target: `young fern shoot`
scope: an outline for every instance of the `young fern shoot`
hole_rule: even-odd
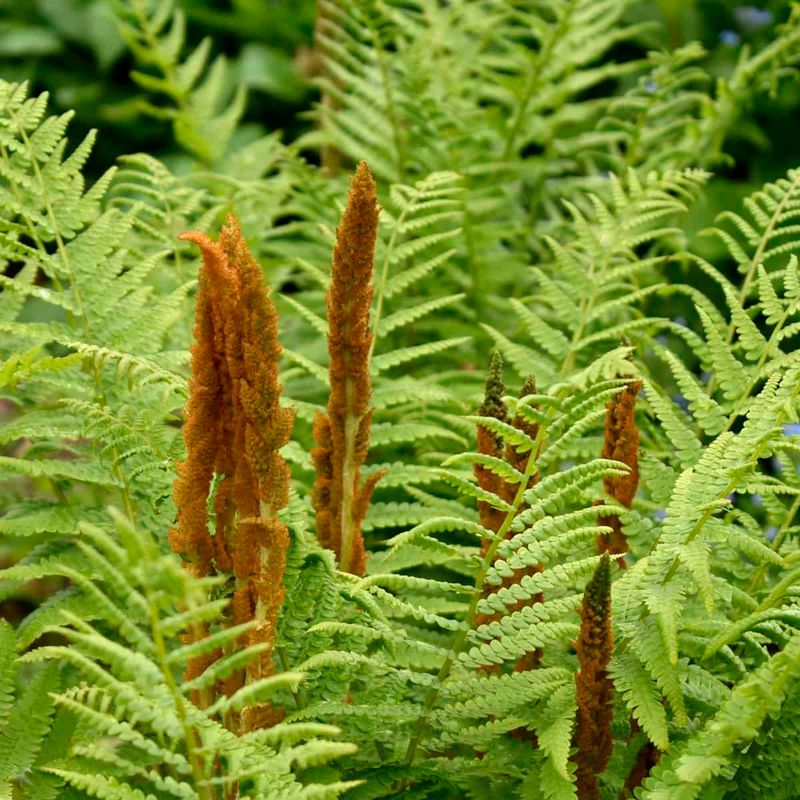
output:
[[[494,350],[491,357],[490,365],[486,380],[484,399],[478,411],[480,416],[493,418],[505,423],[509,423],[509,415],[503,399],[505,388],[502,371],[502,358],[498,350]],[[503,441],[500,434],[478,423],[476,429],[478,453],[493,459],[503,459]],[[478,485],[485,491],[501,494],[504,482],[498,474],[480,462],[476,462],[473,468]],[[486,528],[496,532],[502,524],[506,514],[483,500],[479,500],[478,507],[480,522]],[[481,544],[481,551],[484,556],[490,545],[490,540],[483,540]]]
[[[311,453],[316,473],[312,500],[316,512],[317,534],[321,544],[335,551],[342,571],[363,575],[365,568],[365,551],[361,527],[374,487],[383,473],[375,473],[361,485],[360,472],[368,451],[372,411],[371,406],[370,352],[372,340],[369,322],[373,293],[373,265],[379,210],[373,178],[365,162],[361,161],[352,180],[347,202],[337,233],[332,262],[331,282],[327,298],[329,368],[330,391],[326,414],[318,412],[313,428],[316,446]]]

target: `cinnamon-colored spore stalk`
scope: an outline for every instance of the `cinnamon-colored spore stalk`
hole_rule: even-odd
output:
[[[635,419],[635,407],[637,397],[642,385],[640,381],[632,381],[607,404],[607,409],[602,457],[619,461],[627,465],[630,471],[626,476],[607,476],[604,480],[604,487],[607,495],[615,499],[626,508],[631,508],[639,483],[638,455],[639,443],[639,434]],[[607,552],[613,555],[627,553],[628,543],[620,520],[617,514],[599,518],[598,524],[612,528],[611,533],[599,536],[597,544],[599,552]],[[623,570],[626,566],[623,559],[617,562]]]
[[[371,407],[370,352],[371,348],[370,315],[373,293],[373,263],[379,212],[375,184],[365,162],[361,161],[352,180],[346,206],[338,228],[332,262],[331,282],[327,298],[330,393],[325,414],[319,412],[312,427],[316,445],[311,454],[317,475],[312,500],[316,512],[317,532],[321,544],[334,550],[341,570],[360,575],[365,571],[365,552],[361,527],[375,484],[381,475],[376,473],[361,485],[360,470],[367,457],[372,411]]]
[[[535,441],[538,434],[538,425],[532,423],[520,413],[511,418],[503,400],[505,388],[502,372],[502,358],[496,349],[492,355],[485,385],[484,399],[479,409],[479,415],[508,423]],[[478,422],[477,429],[478,451],[482,454],[505,460],[524,475],[530,458],[534,458],[535,454],[529,451],[524,452],[510,442],[504,443],[503,437]],[[483,465],[476,463],[473,470],[480,488],[497,495],[509,503],[513,503],[520,484],[507,482]],[[495,533],[499,531],[507,515],[484,501],[478,501],[479,516],[482,525]],[[538,649],[521,656],[515,665],[515,671],[523,671],[537,667],[542,655]],[[515,571],[513,575],[504,579],[501,586],[509,586],[516,584],[526,575],[532,575],[542,570],[541,565],[535,564]],[[538,594],[526,600],[520,600],[508,608],[509,613],[543,600],[543,596]],[[535,379],[531,374],[525,381],[520,392],[520,398],[536,393]],[[500,619],[501,614],[496,612],[491,614],[477,614],[476,619],[477,626]],[[485,556],[490,545],[489,539],[482,541],[481,554]],[[497,588],[484,585],[484,597]],[[528,481],[526,488],[536,483],[534,475]],[[484,671],[499,671],[495,668],[484,667]],[[524,503],[519,506],[519,512],[526,507]],[[512,534],[508,530],[506,538]]]
[[[200,246],[203,258],[199,279],[186,420],[183,432],[188,458],[179,466],[174,488],[178,524],[170,533],[171,548],[188,560],[196,574],[232,573],[235,577],[231,624],[256,621],[247,643],[269,645],[246,670],[227,679],[224,689],[229,694],[246,680],[254,680],[272,673],[272,648],[283,591],[282,581],[289,534],[279,521],[276,513],[288,503],[289,471],[279,449],[288,442],[295,414],[280,405],[278,317],[263,281],[262,271],[251,255],[235,219],[230,216],[216,243],[199,231],[181,235]],[[246,710],[241,723],[245,729],[267,723],[263,707]],[[208,501],[214,476],[218,477],[214,499],[215,524],[213,537],[209,528]],[[196,675],[201,665],[190,663],[188,673]]]
[[[577,720],[573,744],[578,748],[573,758],[576,764],[577,792],[579,800],[600,800],[599,776],[607,767],[612,751],[613,688],[607,669],[613,650],[613,637],[611,623],[611,600],[610,557],[604,554],[593,576],[586,587],[580,612],[582,621],[579,636],[575,644],[580,669],[576,675]]]

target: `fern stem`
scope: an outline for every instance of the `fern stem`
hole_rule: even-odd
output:
[[[705,524],[716,512],[716,508],[708,508],[701,516],[695,524],[686,539],[686,544],[691,543],[700,532]],[[673,562],[662,581],[662,585],[666,584],[675,576],[680,564],[680,555],[675,555]],[[730,480],[724,489],[717,495],[717,500],[723,499],[739,485],[740,480],[738,476]],[[756,462],[761,458],[764,451],[768,449],[769,441],[763,441],[757,447],[751,461]],[[795,388],[787,405],[793,406],[800,392],[800,383]],[[781,419],[784,415],[780,409],[776,414],[776,423],[780,424]],[[796,498],[795,502],[800,508],[800,498]]]
[[[789,317],[788,307],[784,312],[781,319],[775,327],[772,332],[766,346],[763,350],[759,359],[752,371],[755,376],[750,382],[747,389],[743,393],[739,401],[742,402],[748,398],[760,382],[761,370],[771,356],[773,352],[777,339]],[[738,407],[734,407],[729,415],[724,427],[721,429],[720,434],[729,431],[740,414]],[[713,380],[709,382],[709,396],[711,393],[711,388]]]
[[[281,665],[282,670],[289,673],[292,669],[286,650],[284,646],[277,646],[275,650]],[[290,688],[291,693],[295,702],[296,707],[300,710],[305,708],[307,704],[304,692],[299,688]]]
[[[481,264],[478,262],[475,243],[475,236],[469,212],[468,201],[469,189],[468,176],[464,173],[464,191],[462,197],[463,234],[466,246],[467,266],[467,273],[471,277],[470,296],[470,305],[472,309],[480,317],[486,305],[485,299],[488,293],[484,291],[482,277]]]
[[[777,553],[782,545],[800,508],[800,495],[797,495],[791,505],[785,516],[784,520],[777,532],[771,546],[772,550]],[[748,593],[751,597],[755,596],[756,592],[768,569],[768,564],[762,563],[755,571],[751,579],[748,589]],[[764,610],[760,606],[758,610]]]
[[[464,626],[454,642],[437,675],[437,685],[429,691],[414,732],[409,742],[405,760],[408,766],[412,765],[427,725],[429,715],[440,694],[442,684],[449,676],[456,659],[467,643],[469,634],[475,626],[479,601],[483,594],[484,582],[489,569],[494,561],[497,550],[503,542],[524,501],[524,495],[537,469],[538,461],[541,454],[548,419],[554,413],[552,405],[547,411],[545,419],[540,425],[524,474],[524,479],[520,482],[511,506],[482,560],[477,572]]]
[[[388,281],[390,261],[399,235],[400,230],[415,202],[411,201],[405,205],[393,228],[392,233],[386,248],[381,270],[381,276],[377,291],[377,297],[375,305],[375,311],[373,319],[372,336],[368,358],[371,360],[375,345],[379,335],[379,328],[382,317],[386,285]],[[419,195],[418,190],[415,194],[415,200]]]
[[[405,170],[405,157],[399,120],[397,116],[387,60],[377,32],[370,27],[374,47],[386,99],[386,110],[392,126],[392,133],[395,155],[397,173],[396,177],[399,182],[403,181]]]
[[[753,277],[757,269],[770,238],[786,205],[794,194],[800,184],[800,171],[798,171],[793,180],[790,187],[786,190],[771,217],[748,267],[739,295],[739,303],[743,306],[748,296]],[[733,340],[736,328],[732,318],[727,329],[725,341],[730,345]],[[716,374],[710,379],[707,391],[711,397],[715,384]]]
[[[776,535],[772,545],[772,549],[777,552],[779,549],[788,533],[795,516],[800,508],[800,495],[797,495],[788,512],[784,521]]]
[[[348,377],[345,383],[345,396],[347,400],[347,411],[344,418],[344,449],[342,465],[341,536],[340,569],[345,572],[350,572],[354,566],[353,560],[356,534],[356,524],[353,513],[358,471],[358,464],[356,458],[356,436],[360,425],[361,417],[357,417],[352,411],[354,402],[354,382]]]
[[[198,794],[200,800],[215,800],[216,794],[213,788],[205,783],[203,772],[202,762],[196,750],[195,734],[189,722],[186,708],[183,697],[167,662],[167,650],[159,623],[158,609],[148,586],[143,588],[148,603],[150,614],[150,624],[153,642],[155,646],[155,656],[167,686],[173,698],[176,713],[180,721],[187,749],[187,755],[192,771],[194,787]]]
[[[327,21],[327,11],[330,5],[324,0],[318,0],[313,35],[313,48],[316,60],[319,65],[318,77],[329,80],[335,81],[325,62],[325,55],[322,40],[323,27]],[[322,144],[320,148],[320,156],[321,168],[324,174],[331,177],[338,173],[343,155],[332,144]],[[320,95],[320,106],[330,112],[337,110],[337,104],[329,92],[322,88]],[[325,128],[326,117],[323,113],[319,119],[320,128]],[[329,27],[336,31],[335,25]]]
[[[131,520],[135,522],[135,512],[132,504],[126,475],[115,467],[118,475],[123,482],[122,497],[126,512]],[[68,261],[60,235],[53,210],[48,198],[46,202],[46,209],[56,232],[59,252],[66,267],[71,274]],[[46,255],[47,251],[30,217],[26,215],[25,222],[31,239],[42,254]],[[20,136],[29,148],[33,169],[44,191],[45,184],[24,129],[19,129]],[[87,321],[83,309],[78,288],[73,280],[71,286],[76,295],[81,311],[85,338],[89,339]],[[100,382],[98,372],[94,368],[93,376],[98,396],[103,404],[107,405],[104,391]],[[67,504],[67,498],[62,488],[52,481],[51,486],[61,502]],[[10,181],[10,187],[21,208],[25,207],[16,182]],[[66,316],[69,325],[75,330],[78,326],[72,310],[67,309]],[[6,164],[10,164],[7,148],[3,145],[0,149],[0,156]],[[58,275],[54,273],[52,279],[57,289],[63,292],[63,285]],[[116,457],[117,451],[115,446],[111,451]]]
[[[179,88],[183,82],[180,78],[174,56],[170,61],[162,57],[163,45],[158,36],[158,32],[150,25],[147,15],[147,7],[139,0],[131,0],[132,9],[150,55],[169,86],[169,90],[165,90],[169,97],[173,99],[178,108],[177,116],[174,112],[148,105],[158,116],[164,115],[168,118],[179,117],[183,115],[189,118],[196,116],[193,112],[188,101],[190,90]],[[198,156],[207,167],[211,167],[213,160],[209,157],[203,157],[196,149],[191,151],[193,155]]]
[[[768,242],[787,204],[795,193],[800,183],[800,172],[797,172],[789,188],[784,194],[772,215],[765,231],[759,242],[758,247],[751,261],[740,292],[739,301],[743,304],[747,298],[753,277],[765,250]],[[734,328],[732,321],[729,327],[729,342],[731,342]]]
[[[544,67],[550,60],[550,56],[556,43],[566,30],[576,5],[576,0],[569,0],[562,16],[558,21],[551,34],[538,54],[536,62],[527,82],[515,117],[508,135],[503,155],[503,160],[507,160],[511,157],[516,141],[521,129],[528,106],[532,99],[540,81]]]

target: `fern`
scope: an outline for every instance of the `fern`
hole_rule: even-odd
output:
[[[141,64],[155,70],[156,74],[138,69],[132,73],[133,80],[144,89],[170,99],[175,108],[156,105],[148,101],[140,101],[143,108],[152,115],[171,120],[177,141],[202,162],[212,163],[225,153],[230,139],[244,110],[246,98],[243,87],[239,86],[232,98],[228,97],[226,60],[220,55],[209,64],[211,40],[206,37],[185,59],[181,58],[185,43],[186,19],[184,12],[171,0],[116,0],[112,5],[118,16],[119,28],[127,45]]]
[[[39,773],[96,796],[138,796],[142,793],[190,798],[214,798],[236,786],[242,797],[284,796],[297,798],[314,796],[323,787],[301,786],[292,772],[350,751],[351,746],[324,740],[336,728],[285,727],[275,740],[258,732],[235,739],[219,722],[230,711],[289,687],[296,688],[305,676],[293,672],[252,684],[202,710],[188,698],[259,654],[255,647],[219,660],[194,680],[178,684],[176,670],[198,653],[235,641],[243,629],[222,629],[197,643],[182,644],[176,635],[196,624],[214,625],[225,608],[208,596],[214,582],[190,577],[173,558],[159,555],[155,541],[135,530],[124,517],[115,512],[116,538],[106,526],[82,526],[81,551],[99,575],[94,581],[83,581],[81,588],[96,599],[98,612],[91,624],[68,612],[47,628],[62,635],[69,645],[45,645],[23,656],[22,663],[48,663],[9,718],[3,734],[28,749],[3,747],[5,781],[31,768],[54,705],[73,725],[67,751],[35,763]],[[53,687],[57,663],[70,664],[84,680],[49,697],[45,686]],[[336,797],[351,784],[327,783],[327,796]],[[124,643],[108,637],[109,630],[122,625]],[[50,568],[70,571],[56,561]],[[32,734],[31,723],[40,731],[38,738]],[[23,724],[29,728],[27,736],[20,733]],[[6,638],[14,633],[4,627]],[[287,743],[276,749],[273,742]]]
[[[722,212],[704,239],[694,234],[715,168],[754,98],[782,86],[800,59],[798,14],[789,10],[770,41],[715,81],[699,44],[651,54],[639,4],[623,0],[319,2],[312,62],[321,95],[309,131],[292,143],[243,126],[246,94],[209,39],[190,49],[183,8],[170,0],[109,0],[135,63],[136,108],[171,122],[181,157],[131,154],[87,189],[83,176],[95,134],[69,149],[67,116],[47,117],[47,96],[28,98],[26,86],[0,82],[0,388],[0,600],[16,625],[0,624],[0,796],[11,798],[411,798],[792,797],[795,790],[798,634],[798,432],[800,274],[797,256],[800,173],[793,169]],[[190,233],[205,251],[195,345],[189,358],[197,259],[177,237],[188,229],[215,231],[232,212],[242,219],[216,243]],[[249,250],[263,267],[281,317],[264,311],[267,295]],[[345,174],[363,160],[344,216]],[[483,370],[492,343],[497,350],[482,398]]]

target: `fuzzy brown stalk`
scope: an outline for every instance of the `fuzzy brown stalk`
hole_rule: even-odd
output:
[[[629,467],[630,473],[624,476],[609,476],[604,479],[604,488],[608,496],[612,497],[627,508],[631,508],[638,486],[639,477],[638,462],[639,434],[635,419],[635,405],[642,383],[637,380],[630,383],[608,403],[602,457],[620,461]],[[660,757],[660,750],[649,740],[639,750],[633,768],[626,781],[622,797],[632,797],[634,791],[647,776]],[[598,551],[613,554],[624,554],[628,549],[628,544],[620,519],[616,514],[598,518],[598,524],[612,528],[611,533],[599,536],[597,540]],[[631,728],[634,733],[640,729],[636,721],[631,717]],[[617,559],[620,569],[626,569],[625,559]]]
[[[623,791],[620,796],[620,800],[624,800],[634,797],[635,789],[641,785],[652,769],[658,762],[662,752],[651,742],[647,741],[640,749],[638,753],[632,769],[625,782]]]
[[[502,398],[505,390],[502,372],[502,360],[498,352],[493,351],[486,382],[484,400],[479,410],[481,416],[491,417],[510,424],[535,440],[538,434],[538,426],[531,423],[519,413],[511,420]],[[504,443],[503,438],[483,426],[477,425],[478,452],[505,460],[523,474],[526,470],[531,453],[523,452],[511,443]],[[495,493],[507,502],[512,503],[519,488],[518,484],[505,481],[482,465],[476,463],[474,470],[478,484],[485,490]],[[478,507],[481,525],[497,533],[504,520],[505,512],[499,511],[483,501],[478,501]],[[537,667],[542,654],[537,650],[520,657],[515,666],[515,671],[523,671]],[[541,565],[534,565],[515,571],[514,575],[504,579],[501,586],[509,586],[518,582],[526,575],[531,575],[541,571]],[[536,389],[534,377],[529,375],[522,388],[519,397],[535,393]],[[509,608],[509,614],[529,604],[542,601],[542,596],[538,595],[526,600],[521,600]],[[499,613],[476,615],[476,625],[486,624],[500,618]],[[482,541],[481,553],[485,556],[490,542]],[[484,592],[495,591],[496,587],[487,587]],[[484,671],[498,671],[493,668],[488,668]],[[529,484],[536,483],[533,478]]]
[[[371,407],[370,351],[372,343],[369,322],[373,293],[373,263],[379,211],[375,184],[365,162],[361,161],[352,180],[347,202],[337,233],[332,262],[331,282],[327,299],[330,392],[325,415],[319,412],[312,427],[316,445],[311,453],[317,476],[312,496],[316,517],[318,538],[322,545],[335,550],[341,570],[362,576],[365,569],[365,552],[361,526],[379,473],[372,476],[361,485],[360,470],[367,456],[372,412]]]
[[[492,418],[508,423],[509,417],[503,398],[505,387],[502,371],[502,359],[498,351],[494,350],[492,354],[488,373],[485,384],[484,399],[478,410],[480,416]],[[476,427],[478,453],[498,458],[503,458],[504,444],[502,437],[479,423]],[[499,476],[483,465],[476,463],[474,467],[474,473],[478,484],[483,490],[500,496],[504,495],[504,481]],[[477,501],[480,522],[483,527],[494,532],[499,530],[505,518],[505,512],[495,508],[485,501]],[[481,545],[481,555],[485,556],[491,544],[486,538]]]
[[[512,444],[508,443],[505,450],[505,457],[509,464],[524,474],[528,466],[529,459],[535,455],[529,451],[523,452]],[[519,658],[515,665],[515,671],[525,671],[537,668],[541,660],[542,652],[539,648]],[[512,421],[512,425],[518,430],[526,434],[531,440],[536,441],[539,431],[539,425],[531,422],[518,413]],[[535,564],[516,571],[514,577],[509,582],[519,583],[524,576],[535,574],[543,570],[543,564]],[[519,394],[519,399],[536,393],[536,383],[533,375],[529,375],[524,382]],[[518,610],[525,606],[543,602],[544,596],[540,593],[526,600],[521,600],[509,608],[509,613]],[[507,502],[512,502],[519,488],[518,484],[505,482],[503,497]],[[534,485],[539,478],[535,474],[529,481],[527,488]],[[524,502],[519,509],[520,513],[528,507]]]
[[[295,414],[280,406],[278,315],[263,283],[262,272],[249,251],[233,216],[221,230],[218,244],[202,233],[184,233],[181,238],[199,244],[203,257],[199,280],[189,396],[184,433],[188,459],[179,465],[174,494],[178,514],[176,527],[170,532],[171,547],[189,561],[197,574],[232,573],[235,577],[231,623],[256,622],[245,643],[267,645],[266,649],[241,672],[228,677],[223,688],[229,694],[243,684],[271,674],[275,628],[283,595],[282,582],[289,534],[276,515],[288,503],[289,469],[279,451],[289,440]],[[241,726],[246,730],[265,723],[270,715],[255,707],[244,713]],[[214,500],[215,534],[210,536],[207,506],[213,474],[219,477]],[[188,674],[196,674],[201,665],[189,664]]]
[[[188,560],[197,575],[207,575],[211,573],[214,545],[208,527],[207,498],[214,472],[216,454],[222,435],[222,421],[216,410],[224,401],[217,364],[211,308],[211,288],[207,271],[203,269],[199,276],[195,313],[194,336],[195,342],[191,348],[191,377],[189,381],[189,397],[185,412],[186,421],[183,427],[183,435],[187,450],[187,459],[177,465],[178,476],[174,484],[174,498],[177,511],[177,526],[169,531],[169,541],[173,550]]]
[[[573,757],[576,764],[577,794],[579,800],[600,800],[599,776],[607,767],[612,752],[613,686],[606,670],[613,651],[610,594],[611,583],[610,557],[604,554],[593,576],[586,587],[580,612],[582,622],[578,639],[575,643],[579,666],[576,677],[577,720],[573,745],[578,749]]]
[[[638,460],[639,434],[635,419],[635,410],[636,400],[642,385],[639,380],[631,382],[607,404],[607,409],[602,457],[619,461],[627,465],[631,471],[625,476],[607,476],[604,480],[605,493],[627,508],[631,508],[638,486],[639,479]],[[597,545],[599,552],[607,552],[613,555],[627,553],[628,543],[618,515],[610,515],[599,518],[598,524],[611,527],[611,533],[598,536]],[[622,569],[627,568],[623,558],[616,561]]]

